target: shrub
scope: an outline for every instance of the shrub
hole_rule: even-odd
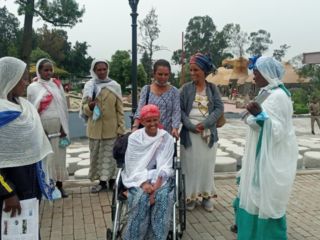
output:
[[[307,104],[296,103],[295,102],[293,106],[294,110],[294,113],[297,114],[305,114],[309,113],[309,110]]]

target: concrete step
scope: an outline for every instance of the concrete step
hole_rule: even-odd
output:
[[[305,168],[304,165],[303,156],[300,154],[299,153],[297,164],[297,169],[304,169]]]
[[[225,157],[230,155],[228,154],[230,153],[220,150],[222,149],[217,149],[217,153],[215,154],[218,156],[222,156],[220,157],[225,156]]]
[[[77,167],[78,169],[89,168],[90,166],[90,160],[88,159],[84,160],[82,160],[78,162],[77,163]]]
[[[90,168],[85,168],[77,170],[74,174],[74,179],[78,180],[81,179],[88,179],[89,169]]]
[[[85,159],[89,159],[90,157],[90,153],[88,152],[84,153],[82,153],[77,156],[80,158]]]
[[[305,168],[320,168],[320,152],[318,151],[308,151],[304,153],[304,155],[303,159]]]
[[[216,161],[215,168],[215,172],[236,172],[237,170],[237,160],[235,158],[229,157],[221,157],[217,156]]]

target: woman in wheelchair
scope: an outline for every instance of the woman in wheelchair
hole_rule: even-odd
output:
[[[169,133],[159,127],[160,112],[157,106],[150,104],[145,106],[141,109],[140,120],[144,127],[132,133],[129,137],[127,150],[125,156],[125,168],[122,174],[122,179],[123,183],[128,189],[128,203],[129,213],[127,226],[124,235],[124,239],[128,240],[149,239],[155,240],[166,239],[169,231],[172,215],[172,211],[174,200],[173,186],[174,186],[172,179],[174,173],[173,169],[174,139]]]

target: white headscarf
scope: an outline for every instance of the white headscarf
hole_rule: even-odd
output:
[[[38,69],[40,65],[43,61],[47,61],[52,64],[53,68],[53,63],[48,59],[43,58],[37,61],[36,68],[37,80],[30,85],[27,90],[28,99],[38,110],[41,100],[49,93],[53,95],[53,100],[56,104],[58,113],[62,127],[68,138],[70,137],[69,135],[68,114],[68,110],[66,98],[64,92],[62,85],[58,87],[56,83],[52,80],[54,79],[46,80],[42,79]]]
[[[285,72],[283,65],[280,62],[275,59],[271,57],[265,57],[263,56],[258,58],[255,64],[257,69],[268,82],[269,84],[266,88],[271,89],[277,87],[284,83],[280,80],[284,77]]]
[[[102,88],[107,88],[111,91],[121,100],[122,100],[121,86],[115,81],[111,79],[108,77],[110,68],[108,62],[104,60],[100,59],[94,59],[91,65],[90,72],[92,79],[89,80],[85,85],[83,92],[83,98],[90,97],[91,99],[94,91],[97,97],[100,93]],[[94,73],[94,68],[97,63],[105,63],[107,66],[107,75],[105,79],[99,79],[95,72]]]
[[[7,100],[8,93],[15,87],[20,80],[24,73],[26,69],[26,64],[22,61],[18,59],[11,57],[2,57],[1,60],[0,81],[0,90],[1,88],[0,94],[0,98],[3,99]],[[16,65],[16,70],[12,69],[12,65]]]
[[[0,106],[0,112],[7,111],[17,111],[21,112],[19,117],[0,128],[0,168],[5,168],[29,165],[37,162],[45,158],[48,154],[52,152],[50,144],[45,134],[38,114],[35,108],[26,100],[20,97],[16,99],[19,105],[11,102],[7,100],[8,93],[18,84],[26,69],[26,64],[20,60],[12,57],[4,57],[0,59],[0,87],[1,91]]]

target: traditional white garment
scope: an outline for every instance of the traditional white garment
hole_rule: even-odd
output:
[[[141,184],[149,180],[151,183],[155,183],[158,178],[164,174],[168,177],[171,177],[173,174],[173,164],[174,142],[173,137],[163,129],[158,129],[156,136],[152,137],[148,136],[144,128],[143,128],[136,131],[129,136],[128,147],[125,156],[125,169],[122,173],[122,179],[124,184],[127,188],[136,187],[140,187]],[[155,169],[148,169],[148,166],[153,159],[155,157]],[[165,183],[163,181],[163,186]]]
[[[50,113],[54,119],[57,115],[60,119],[61,124],[63,129],[67,136],[67,138],[70,138],[69,132],[68,117],[68,110],[66,98],[64,92],[62,85],[59,88],[56,83],[54,83],[53,79],[45,80],[41,79],[39,72],[39,64],[44,60],[50,60],[46,59],[40,59],[37,63],[36,68],[36,72],[38,80],[29,85],[27,89],[27,96],[29,101],[38,109],[41,101],[47,94],[52,94],[53,99],[49,106],[53,104],[55,108],[51,108]],[[47,114],[48,118],[49,116],[48,112]],[[45,113],[48,109],[43,112]]]
[[[264,219],[269,218],[277,219],[284,216],[295,176],[298,156],[298,150],[295,133],[292,121],[292,116],[293,112],[291,98],[286,94],[287,92],[279,87],[284,72],[281,64],[271,58],[260,57],[257,61],[256,66],[259,71],[270,84],[263,89],[269,89],[271,95],[262,103],[262,108],[269,118],[264,121],[262,131],[260,127],[253,116],[249,116],[247,123],[249,127],[243,161],[239,191],[240,203],[240,207],[252,214]],[[261,145],[259,148],[259,137],[261,131],[262,132]],[[260,149],[259,153],[256,157],[256,149]]]
[[[192,147],[187,148],[181,147],[182,169],[186,177],[186,193],[187,201],[193,201],[203,197],[207,198],[216,195],[216,189],[214,183],[214,172],[217,147],[217,143],[209,149],[208,144],[210,133],[210,129],[205,129],[202,134],[196,134],[189,131]],[[193,107],[189,115],[190,121],[195,125],[203,121],[208,115],[208,100],[205,89],[200,93],[197,92],[193,103]]]
[[[50,144],[43,130],[39,116],[36,110],[29,102],[22,98],[16,99],[19,105],[11,102],[7,100],[7,95],[19,82],[26,68],[26,64],[20,60],[10,57],[5,57],[0,59],[0,87],[1,91],[0,100],[0,112],[7,111],[16,111],[21,112],[20,116],[14,120],[2,127],[0,127],[0,168],[5,168],[29,165],[37,162],[43,159],[51,152],[52,152]],[[25,140],[27,136],[28,141]]]
[[[67,136],[65,137],[70,138],[69,132],[68,119],[68,109],[65,94],[62,86],[58,87],[56,83],[51,79],[47,81],[42,79],[39,73],[39,65],[42,61],[47,59],[40,59],[37,63],[36,68],[38,80],[34,82],[28,86],[27,91],[27,96],[29,101],[38,109],[43,98],[50,94],[53,96],[52,100],[48,106],[44,111],[40,113],[42,124],[44,129],[48,135],[53,134],[60,133],[60,127],[61,125]],[[54,152],[46,158],[45,164],[48,168],[49,178],[55,181],[62,181],[66,180],[68,176],[66,168],[66,149],[59,147],[59,137],[49,139],[51,144]]]

